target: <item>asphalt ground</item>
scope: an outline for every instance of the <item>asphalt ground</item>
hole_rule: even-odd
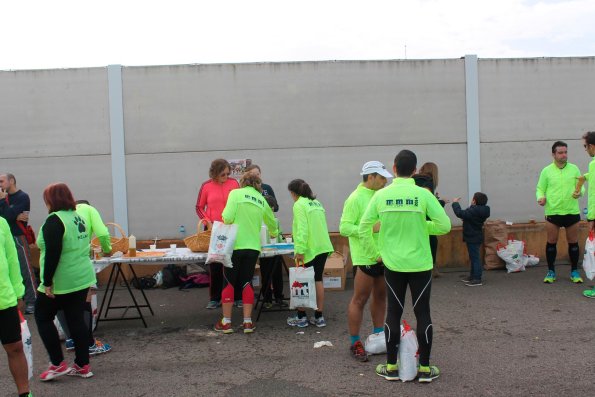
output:
[[[211,329],[221,313],[204,309],[208,296],[207,289],[194,289],[186,292],[175,289],[147,291],[156,315],[147,317],[149,326],[145,329],[140,321],[101,322],[96,335],[114,346],[110,353],[92,358],[93,378],[84,379],[65,376],[47,383],[40,382],[36,377],[47,367],[47,357],[38,335],[32,316],[28,316],[33,336],[35,372],[31,387],[36,396],[298,396],[591,396],[595,394],[595,299],[584,298],[580,292],[594,283],[573,284],[568,280],[569,266],[558,266],[558,282],[546,286],[542,281],[547,269],[541,266],[516,274],[507,274],[503,271],[486,271],[484,286],[469,288],[459,281],[464,272],[444,272],[432,282],[432,315],[434,326],[434,342],[431,362],[441,368],[442,376],[429,384],[390,382],[375,375],[374,367],[386,360],[383,355],[373,356],[369,363],[359,363],[350,358],[346,316],[347,306],[352,293],[352,280],[348,280],[346,291],[327,292],[325,307],[326,328],[307,327],[302,334],[284,323],[289,312],[263,313],[254,334],[248,335],[239,332],[229,335],[218,334]],[[0,361],[0,395],[13,396],[15,389],[4,356]],[[366,313],[362,330],[363,339],[371,332],[372,325]],[[409,295],[404,318],[415,324]],[[329,340],[334,347],[312,348],[315,342]],[[241,325],[241,309],[234,309],[234,325]],[[116,295],[121,304],[129,302],[124,290]],[[67,359],[71,361],[74,354],[65,352]]]

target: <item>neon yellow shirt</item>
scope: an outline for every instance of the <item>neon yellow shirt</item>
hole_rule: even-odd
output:
[[[53,279],[53,294],[66,294],[88,288],[96,283],[95,272],[89,256],[89,239],[84,221],[76,211],[58,211],[51,214],[56,214],[64,226],[64,234],[62,240],[62,251]],[[40,249],[40,278],[44,281],[44,274],[46,245],[43,236],[43,225],[38,235],[37,244]],[[37,290],[45,294],[45,288],[42,282]]]
[[[561,169],[553,162],[542,170],[539,179],[536,189],[536,200],[546,197],[546,202],[544,209],[545,215],[575,215],[580,214],[579,200],[572,197],[576,187],[577,179],[581,174],[579,168],[572,163],[568,163]],[[584,186],[581,190],[581,195],[584,194]]]
[[[371,265],[376,263],[376,258],[372,257],[366,257],[360,239],[358,230],[360,221],[371,199],[376,191],[369,189],[362,183],[352,192],[345,202],[339,226],[339,231],[342,236],[348,237],[350,250],[351,259],[354,266],[361,265]],[[379,235],[374,232],[373,237],[376,243]]]
[[[434,195],[426,189],[416,186],[413,178],[404,178],[396,177],[390,185],[378,191],[372,198],[360,222],[359,233],[362,245],[365,251],[365,255],[371,257],[381,257],[386,268],[393,271],[406,272],[419,272],[433,269],[433,262],[429,242],[429,235],[439,235],[448,233],[451,228],[451,222],[444,210]],[[377,244],[373,239],[373,226],[379,220],[381,224]],[[426,216],[431,219],[426,221]]]
[[[7,222],[4,218],[0,217],[0,310],[4,310],[13,307],[17,305],[17,300],[23,297],[25,290],[20,270],[19,262],[14,240],[9,226]]]
[[[89,244],[94,232],[99,240],[104,253],[110,253],[112,249],[109,232],[108,228],[104,224],[100,215],[97,209],[87,204],[82,203],[76,205],[76,212],[84,219],[89,237]]]
[[[238,227],[234,250],[245,249],[249,249],[261,251],[260,231],[263,220],[267,227],[271,237],[276,237],[278,233],[276,220],[270,207],[260,192],[249,185],[243,188],[232,190],[229,194],[226,205],[221,216],[225,224],[236,224]]]
[[[295,254],[304,254],[304,262],[309,263],[318,255],[325,253],[332,253],[334,249],[330,240],[326,219],[325,211],[321,203],[317,200],[312,200],[300,196],[293,206],[293,217],[292,230]]]

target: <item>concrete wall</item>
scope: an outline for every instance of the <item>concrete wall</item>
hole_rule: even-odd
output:
[[[122,76],[129,230],[140,238],[177,237],[179,224],[192,231],[197,220],[194,208],[199,185],[208,178],[208,167],[213,158],[250,158],[262,167],[264,180],[275,189],[281,208],[279,216],[286,232],[291,228],[291,203],[285,187],[292,178],[307,180],[326,208],[330,231],[337,231],[343,201],[360,181],[359,170],[364,162],[374,158],[390,166],[396,153],[404,147],[416,151],[420,164],[430,160],[440,165],[439,191],[443,197],[467,196],[467,172],[465,74],[464,59],[449,60],[323,62],[123,67]],[[585,170],[589,159],[583,152],[579,136],[586,130],[595,128],[595,115],[591,108],[595,94],[595,58],[562,58],[558,59],[479,60],[479,87],[482,188],[489,196],[493,217],[516,221],[542,218],[542,210],[534,204],[534,188],[540,169],[551,161],[549,146],[556,139],[568,140],[571,160]],[[106,221],[113,219],[107,68],[0,72],[0,131],[4,144],[0,146],[0,170],[15,173],[19,186],[32,195],[32,223],[37,229],[43,221],[45,211],[40,195],[46,184],[59,180],[69,183],[77,197],[88,199],[100,209]]]

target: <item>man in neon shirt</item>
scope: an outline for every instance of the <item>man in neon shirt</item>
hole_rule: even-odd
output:
[[[564,226],[568,243],[568,253],[571,263],[570,280],[574,283],[582,283],[583,281],[577,268],[579,259],[578,228],[580,217],[580,211],[578,199],[584,192],[584,187],[579,192],[575,191],[577,180],[581,175],[580,171],[576,165],[568,162],[567,143],[557,140],[552,147],[553,162],[542,170],[539,179],[536,189],[536,199],[538,204],[544,207],[547,234],[546,255],[548,266],[548,271],[543,283],[554,283],[556,279],[555,264],[557,253],[557,244],[560,228]]]
[[[378,191],[372,198],[360,222],[359,234],[366,257],[374,257],[383,262],[388,299],[388,304],[385,327],[385,334],[387,349],[387,363],[376,366],[376,374],[388,380],[399,380],[399,371],[397,365],[397,356],[400,339],[400,322],[403,311],[406,291],[408,286],[411,292],[412,301],[417,323],[417,337],[419,344],[419,359],[418,378],[419,382],[431,382],[440,375],[439,369],[429,364],[433,333],[433,328],[430,313],[430,297],[433,262],[429,241],[429,235],[439,235],[449,233],[451,226],[450,220],[435,196],[429,191],[416,185],[412,177],[416,170],[417,160],[415,153],[403,149],[395,158],[393,169],[396,177],[390,185]],[[380,221],[378,244],[373,237],[373,226]]]
[[[374,194],[380,189],[384,187],[388,179],[393,177],[381,162],[375,161],[365,163],[360,174],[364,179],[345,201],[339,227],[340,234],[349,238],[350,253],[354,267],[354,292],[348,308],[348,324],[351,341],[350,354],[356,359],[363,362],[369,360],[359,335],[363,316],[364,306],[372,294],[370,309],[375,334],[383,332],[384,317],[386,309],[386,294],[384,278],[384,267],[382,263],[377,263],[375,257],[365,257],[358,233],[359,222]],[[377,241],[379,225],[374,228],[374,237]]]

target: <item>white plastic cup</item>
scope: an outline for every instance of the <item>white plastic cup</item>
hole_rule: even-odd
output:
[[[285,240],[285,242],[289,244],[292,243],[292,237],[286,237]]]
[[[150,250],[151,251],[155,251],[156,249],[156,244],[152,244],[149,246]]]
[[[172,254],[176,254],[177,245],[175,244],[170,244],[170,253]]]

